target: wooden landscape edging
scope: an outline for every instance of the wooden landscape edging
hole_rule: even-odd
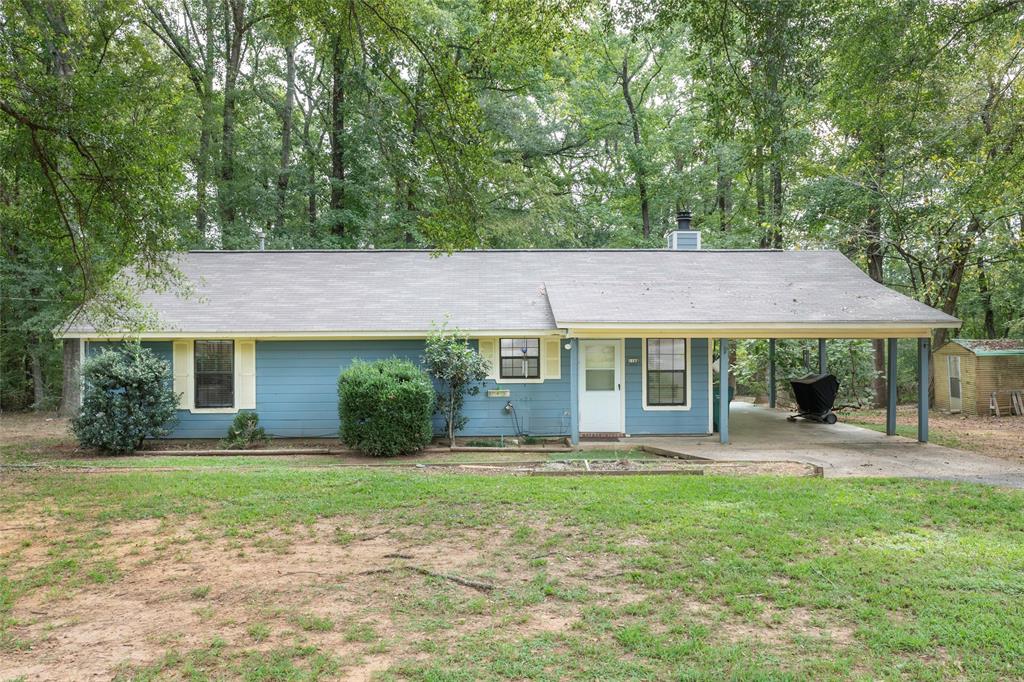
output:
[[[528,475],[533,476],[615,476],[638,475],[648,476],[653,475],[704,475],[705,471],[702,469],[692,469],[664,470],[666,469],[645,471],[641,470],[536,470],[530,471]]]
[[[278,448],[256,449],[223,449],[139,450],[133,451],[131,455],[148,456],[275,456],[298,455],[349,455],[373,457],[354,449],[343,447],[324,447],[320,448]],[[572,448],[561,446],[548,447],[538,446],[512,447],[476,447],[458,446],[453,448],[443,447],[430,447],[417,451],[417,454],[431,454],[457,452],[534,453],[564,453],[574,452]]]
[[[682,452],[644,444],[639,446],[639,449],[645,452],[663,457],[681,460],[706,461],[714,461],[706,458]]]

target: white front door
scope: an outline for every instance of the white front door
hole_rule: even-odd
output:
[[[621,353],[620,342],[616,340],[582,340],[580,344],[580,388],[579,393],[580,431],[590,433],[618,433],[622,431],[621,412],[621,378],[620,361]]]
[[[947,364],[949,380],[949,396],[950,412],[957,413],[962,411],[961,379],[960,376],[960,357],[955,355],[949,355],[947,358]]]

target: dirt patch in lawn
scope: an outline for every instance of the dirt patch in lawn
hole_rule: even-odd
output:
[[[0,678],[24,676],[33,680],[110,679],[113,670],[149,665],[170,650],[185,651],[200,649],[219,637],[231,648],[265,650],[300,639],[353,663],[370,644],[394,638],[396,630],[389,615],[396,594],[422,592],[425,581],[447,589],[476,591],[404,568],[408,566],[439,575],[473,576],[481,567],[479,557],[502,541],[492,533],[460,532],[422,546],[408,547],[414,536],[386,527],[340,528],[336,522],[325,521],[291,534],[269,533],[244,543],[229,539],[205,540],[198,524],[170,527],[152,519],[113,524],[99,554],[116,562],[122,577],[107,584],[83,585],[68,595],[61,589],[36,590],[19,600],[14,610],[17,639],[31,643],[31,649],[11,651],[0,665]],[[388,658],[379,656],[358,666],[362,676],[388,665]],[[256,641],[250,631],[256,624],[267,633]],[[388,567],[386,578],[377,571]]]
[[[931,411],[928,416],[931,435],[945,438],[951,446],[1019,463],[1024,462],[1024,417],[1010,416],[997,417],[991,416],[972,417],[961,415],[954,415]],[[845,411],[841,419],[854,423],[884,425],[886,420],[885,412],[880,410]],[[917,412],[915,406],[899,406],[897,410],[897,426],[917,427]]]
[[[56,413],[4,412],[0,417],[0,446],[5,446],[21,441],[36,439],[70,439],[69,420]]]
[[[533,518],[529,527],[441,528],[365,524],[347,517],[325,518],[313,524],[223,537],[199,518],[171,520],[142,519],[95,526],[66,519],[55,525],[42,511],[23,507],[8,519],[16,538],[31,543],[1,556],[7,577],[19,582],[61,558],[58,548],[90,547],[89,553],[71,555],[82,565],[78,574],[39,583],[15,598],[6,646],[0,659],[0,678],[104,680],[172,665],[168,660],[188,660],[189,652],[216,651],[200,661],[212,678],[242,678],[248,661],[301,646],[328,654],[340,679],[368,679],[381,671],[429,656],[427,645],[441,651],[457,648],[462,637],[488,631],[512,639],[577,632],[585,606],[619,609],[646,599],[653,591],[627,579],[631,556],[583,549],[581,543],[603,541],[593,533],[560,526],[557,520]],[[773,616],[773,628],[779,639],[804,634],[809,616]],[[700,604],[693,607],[721,624],[741,628],[720,604]],[[643,551],[645,539],[614,536],[614,540]],[[716,637],[745,639],[744,633],[723,628]]]

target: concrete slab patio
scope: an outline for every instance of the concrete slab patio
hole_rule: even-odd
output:
[[[730,405],[730,443],[722,446],[716,437],[640,437],[628,439],[635,445],[648,444],[692,456],[718,461],[726,460],[757,461],[792,460],[820,466],[826,477],[872,476],[881,477],[904,477],[961,481],[1024,488],[1024,466],[993,457],[932,444],[924,444],[898,436],[888,437],[878,432],[846,424],[824,425],[801,420],[787,422],[787,412],[736,401]]]

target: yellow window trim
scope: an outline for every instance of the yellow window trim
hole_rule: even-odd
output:
[[[489,370],[487,378],[499,385],[512,384],[539,384],[545,381],[561,379],[561,349],[562,337],[556,337],[548,335],[524,335],[520,334],[495,337],[477,337],[479,353],[489,362]],[[500,340],[514,338],[524,338],[539,339],[539,354],[540,378],[501,378],[500,373]],[[552,362],[551,357],[556,357]]]
[[[174,379],[174,391],[180,395],[178,409],[187,411],[193,414],[233,414],[243,410],[256,409],[256,361],[255,340],[248,338],[215,339],[203,336],[186,339],[175,339],[172,344],[172,371]],[[195,406],[195,342],[206,340],[233,340],[233,362],[234,374],[233,399],[234,405],[230,407],[202,408]]]

